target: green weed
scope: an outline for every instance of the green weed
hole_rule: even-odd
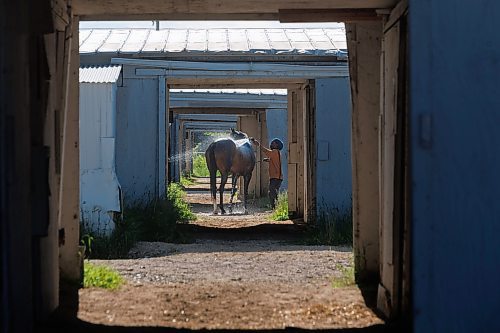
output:
[[[289,219],[288,210],[288,196],[287,191],[283,191],[278,194],[278,196],[275,207],[271,215],[271,219],[277,221],[282,221],[287,220]]]
[[[194,182],[193,178],[189,175],[185,176],[181,176],[180,179],[180,183],[183,187],[187,187],[191,186],[195,184],[195,180]]]
[[[124,283],[124,279],[114,270],[104,266],[98,266],[91,263],[85,260],[84,265],[84,288],[96,287],[114,290]]]
[[[341,273],[341,277],[334,277],[332,280],[332,287],[335,288],[340,288],[350,286],[355,284],[355,277],[354,266],[352,262],[350,262],[347,266],[340,264],[341,263],[336,264],[336,269]]]

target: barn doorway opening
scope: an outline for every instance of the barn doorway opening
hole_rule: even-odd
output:
[[[142,242],[127,254],[127,259],[93,261],[116,269],[131,283],[120,292],[114,294],[93,290],[81,290],[79,318],[92,323],[131,325],[160,325],[179,328],[280,328],[291,326],[311,328],[324,327],[350,327],[352,320],[366,327],[383,323],[365,304],[358,288],[352,285],[352,246],[316,246],[295,242],[303,233],[292,220],[262,228],[258,226],[269,224],[266,220],[255,221],[255,214],[247,218],[250,228],[234,235],[239,223],[228,228],[231,216],[216,216],[220,220],[211,223],[226,224],[225,232],[200,232],[205,236],[187,245],[161,242]],[[260,70],[258,65],[252,63],[243,80],[234,79],[243,71],[228,70],[210,78],[204,66],[214,67],[213,63],[195,63],[195,73],[185,73],[188,62],[166,64],[157,59],[133,59],[125,57],[108,57],[109,65],[121,67],[121,76],[117,81],[117,140],[123,140],[122,149],[128,150],[127,162],[117,167],[118,175],[128,173],[136,184],[151,177],[151,193],[159,195],[166,183],[180,181],[194,166],[197,138],[225,130],[228,124],[246,132],[266,143],[274,136],[269,131],[280,128],[286,135],[286,161],[288,196],[288,211],[291,217],[304,223],[313,223],[317,217],[318,187],[323,201],[328,200],[331,188],[320,187],[330,181],[329,163],[339,163],[333,156],[333,152],[347,153],[335,144],[348,142],[331,138],[331,126],[320,127],[333,119],[338,124],[334,131],[348,137],[348,126],[340,121],[334,110],[346,111],[345,107],[328,102],[327,95],[340,90],[336,85],[343,86],[343,92],[348,91],[346,66],[333,66],[331,76],[317,74],[319,78],[311,76],[310,70],[325,71],[324,67],[309,64],[302,68],[289,68],[290,64],[264,63],[259,65],[273,67],[275,72],[293,74],[283,78],[268,70],[261,70],[269,77],[250,77]],[[233,89],[287,89],[284,104],[274,110],[253,104],[251,108],[211,106],[189,105],[174,105],[175,95],[185,93],[182,89],[221,89],[229,86]],[[256,200],[265,195],[265,168],[257,168],[254,175],[253,194]],[[331,285],[345,277],[350,282],[346,288],[335,288]],[[350,178],[337,173],[333,179],[351,182]],[[108,309],[114,303],[122,305],[113,311]],[[150,139],[151,147],[140,140]],[[349,101],[349,95],[343,94],[343,101]],[[117,151],[117,164],[122,157]],[[339,192],[347,190],[335,185]],[[135,134],[126,133],[135,127]],[[90,64],[88,57],[81,63]],[[125,196],[131,191],[124,187]],[[197,185],[206,186],[201,180]],[[274,116],[274,124],[268,124]],[[171,66],[185,66],[180,69]]]

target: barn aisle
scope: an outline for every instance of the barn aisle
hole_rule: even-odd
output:
[[[117,270],[128,282],[115,292],[99,289],[81,289],[78,318],[83,322],[101,325],[164,327],[175,329],[281,330],[294,328],[311,329],[370,328],[378,330],[383,322],[366,304],[361,291],[357,286],[345,281],[352,269],[352,247],[312,246],[299,244],[303,233],[303,226],[295,224],[291,221],[271,221],[270,216],[271,211],[257,200],[251,200],[248,216],[238,213],[223,215],[213,215],[211,201],[205,179],[189,188],[187,198],[198,218],[188,225],[197,240],[191,244],[181,244],[141,242],[129,253],[129,260],[93,260],[94,264],[104,264]]]

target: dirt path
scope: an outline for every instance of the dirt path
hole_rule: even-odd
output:
[[[211,203],[208,193],[191,192],[188,197],[199,217],[191,226],[198,238],[194,244],[140,243],[131,251],[129,260],[93,260],[97,264],[103,264],[116,268],[128,283],[115,292],[98,289],[80,289],[79,319],[93,323],[126,326],[158,326],[195,329],[277,329],[287,327],[314,328],[332,328],[365,327],[383,322],[366,306],[360,291],[357,287],[332,288],[332,280],[342,275],[340,268],[352,265],[352,249],[348,247],[335,247],[294,245],[289,241],[299,236],[301,228],[290,221],[278,222],[270,221],[268,210],[252,205],[248,216],[239,214],[220,216],[211,215]]]

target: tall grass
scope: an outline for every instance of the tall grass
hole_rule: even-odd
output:
[[[278,194],[278,196],[275,207],[271,215],[271,219],[277,221],[282,221],[287,220],[289,219],[288,210],[288,195],[287,191],[283,191]]]
[[[308,232],[305,240],[307,244],[316,245],[352,245],[353,239],[352,210],[351,208],[345,209],[340,209],[334,206],[322,205],[318,210],[318,212],[314,226]]]
[[[209,172],[204,155],[200,154],[201,155],[195,155],[193,158],[193,176],[200,177],[207,177],[209,176]]]
[[[197,218],[192,212],[189,205],[185,200],[185,193],[180,184],[172,183],[168,186],[166,200],[157,200],[146,203],[138,203],[126,209],[123,216],[123,221],[117,221],[113,232],[109,235],[91,230],[84,220],[81,224],[81,241],[86,247],[86,257],[91,258],[109,259],[114,258],[124,258],[137,241],[159,241],[164,242],[187,243],[192,241],[190,236],[178,228],[178,223],[183,223]]]

